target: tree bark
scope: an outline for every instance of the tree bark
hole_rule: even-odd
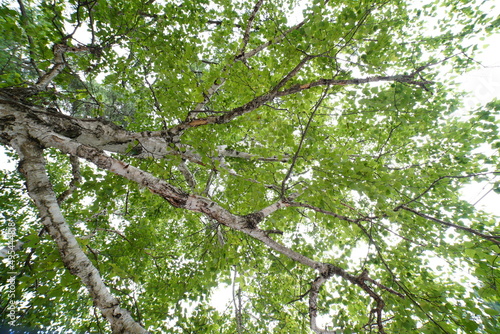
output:
[[[39,211],[41,221],[56,243],[63,262],[67,269],[74,275],[79,277],[89,292],[95,304],[110,324],[113,333],[133,334],[148,333],[145,329],[133,319],[129,312],[119,306],[119,302],[109,291],[103,282],[98,271],[80,247],[63,216],[45,169],[45,163],[43,155],[43,148],[34,140],[19,134],[9,142],[16,150],[20,157],[19,170],[26,178],[26,186],[29,194]]]

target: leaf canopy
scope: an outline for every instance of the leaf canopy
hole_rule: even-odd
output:
[[[476,67],[477,38],[498,32],[499,19],[489,14],[491,3],[476,1],[423,1],[417,4],[403,0],[315,1],[276,0],[254,1],[33,1],[3,1],[0,7],[0,95],[0,140],[13,160],[21,159],[20,172],[1,171],[0,211],[2,228],[16,233],[2,235],[2,242],[21,241],[24,247],[2,262],[1,285],[0,323],[62,332],[121,332],[104,320],[96,296],[67,260],[41,209],[26,165],[31,163],[18,138],[37,143],[57,204],[84,254],[99,273],[105,285],[138,324],[151,333],[334,333],[496,333],[499,327],[499,220],[461,199],[460,190],[470,182],[487,182],[499,193],[499,100],[465,111],[453,77]],[[15,277],[15,293],[9,295],[12,273]]]

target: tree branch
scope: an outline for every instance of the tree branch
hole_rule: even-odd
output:
[[[27,33],[26,28],[25,31],[28,40],[29,48],[30,62],[37,74],[40,78],[42,76],[42,72],[38,67],[34,59],[35,59],[35,55],[34,51],[35,47],[34,42],[32,36]],[[21,14],[21,26],[25,27],[30,24],[26,9],[22,0],[17,0]]]
[[[313,82],[302,84],[297,84],[289,88],[279,92],[277,95],[277,97],[287,96],[293,94],[309,89],[320,86],[324,86],[328,85],[333,86],[338,85],[342,86],[349,85],[356,85],[368,83],[379,82],[397,82],[411,84],[420,86],[434,83],[431,81],[425,81],[427,80],[420,81],[414,79],[414,74],[410,75],[381,76],[368,77],[366,78],[346,79],[339,80],[335,79],[321,79]]]
[[[356,219],[345,216],[329,211],[314,206],[306,203],[296,202],[290,201],[292,202],[287,202],[288,207],[289,206],[296,207],[301,207],[310,209],[314,211],[318,212],[346,221],[353,223],[357,223],[357,222],[365,220],[369,220],[368,218],[358,219]]]
[[[290,159],[289,155],[285,153],[283,156],[277,156],[265,157],[259,156],[252,154],[231,149],[223,148],[225,149],[218,149],[217,152],[219,156],[229,157],[234,158],[238,158],[250,160],[255,160],[269,162],[288,162]]]
[[[279,36],[265,43],[264,43],[257,47],[252,50],[242,54],[237,57],[237,60],[242,60],[240,61],[246,60],[254,56],[269,46],[273,44],[279,43],[281,41],[289,34],[294,31],[297,30],[303,26],[306,22],[305,20],[304,20],[286,31]]]
[[[57,200],[58,204],[60,204],[68,198],[77,188],[82,179],[80,172],[80,167],[78,158],[74,156],[70,156],[70,161],[72,169],[72,174],[73,176],[71,181],[70,182],[68,189],[66,190],[58,196]]]
[[[38,91],[42,91],[46,90],[48,86],[56,76],[60,74],[66,66],[66,63],[64,59],[64,54],[67,52],[86,52],[95,50],[95,48],[88,47],[83,45],[76,47],[70,47],[64,44],[55,44],[53,47],[54,58],[53,62],[54,64],[52,68],[48,72],[41,76],[37,82],[34,86]]]
[[[258,0],[254,7],[252,12],[248,20],[243,37],[242,46],[241,46],[239,54],[243,54],[249,41],[250,37],[250,32],[252,25],[257,13],[261,7],[263,3],[263,0]]]
[[[196,187],[196,181],[193,176],[189,169],[188,170],[186,163],[182,159],[178,166],[179,171],[182,173],[186,181],[191,189],[194,190]]]
[[[322,334],[337,334],[337,331],[333,331],[322,329],[317,326],[317,301],[319,293],[321,287],[328,279],[322,276],[318,276],[312,283],[309,292],[309,309],[310,327],[315,333]]]
[[[427,193],[434,188],[434,186],[444,179],[462,179],[475,177],[479,176],[483,176],[491,174],[498,174],[498,172],[484,172],[482,173],[475,173],[464,175],[455,176],[451,175],[442,176],[433,181],[423,192],[409,201],[402,204],[395,208],[396,212],[399,208],[401,208],[415,202],[421,198]],[[420,166],[418,165],[412,165],[412,167],[415,166]]]
[[[89,292],[95,304],[109,322],[114,333],[148,333],[145,329],[132,318],[129,312],[119,306],[119,301],[112,295],[104,284],[99,273],[92,263],[82,250],[71,231],[61,212],[51,185],[45,170],[45,163],[42,148],[33,141],[19,135],[10,142],[21,158],[19,169],[25,176],[28,192],[38,208],[42,222],[56,243],[63,262],[70,272],[81,279]]]
[[[230,122],[235,118],[255,110],[265,104],[276,98],[295,94],[311,88],[323,86],[334,86],[357,85],[376,82],[399,82],[421,86],[426,84],[430,84],[433,82],[414,80],[413,75],[378,76],[355,79],[344,79],[340,80],[332,79],[321,79],[313,82],[302,84],[297,84],[289,88],[279,91],[291,78],[295,76],[298,72],[307,62],[316,56],[305,56],[297,66],[293,69],[275,86],[267,93],[259,96],[250,101],[245,104],[219,116],[211,116],[203,118],[189,119],[165,131],[158,132],[157,136],[166,136],[170,138],[175,142],[183,132],[190,128],[202,126],[210,124],[224,124]]]
[[[343,278],[363,289],[376,303],[374,310],[377,316],[380,333],[384,333],[381,318],[382,311],[384,304],[379,295],[366,285],[364,277],[357,277],[349,274],[339,267],[330,264],[318,262],[279,243],[270,238],[267,232],[256,227],[263,218],[265,213],[281,208],[283,204],[276,204],[263,211],[244,216],[235,215],[223,208],[217,203],[207,198],[198,195],[188,194],[164,181],[146,172],[106,155],[103,151],[70,140],[60,135],[38,129],[31,129],[30,134],[39,140],[43,145],[54,147],[68,154],[73,154],[92,162],[98,167],[109,171],[142,185],[163,198],[176,207],[202,213],[224,225],[244,233],[262,242],[272,249],[294,260],[319,272],[323,277],[328,278],[335,275]]]
[[[411,212],[421,217],[438,223],[445,226],[452,227],[456,229],[464,231],[478,236],[484,239],[492,242],[500,246],[500,236],[487,235],[478,231],[474,229],[447,222],[420,212],[410,208],[406,206],[401,206],[401,209]]]
[[[291,175],[292,171],[295,166],[297,159],[301,150],[309,128],[312,121],[317,112],[317,111],[327,94],[329,87],[327,86],[324,90],[321,96],[314,106],[310,116],[309,115],[308,121],[305,127],[302,132],[299,144],[291,161],[291,163],[285,176],[282,181],[281,188],[281,192],[282,196],[285,196],[286,187],[286,183]]]
[[[227,65],[223,68],[221,77],[215,80],[211,87],[204,93],[204,98],[203,102],[198,103],[194,109],[194,111],[202,111],[205,106],[210,100],[213,95],[223,86],[226,80],[225,75],[229,69],[233,66],[233,64],[239,61],[245,62],[247,60],[253,57],[272,44],[278,43],[284,39],[288,34],[298,29],[304,25],[305,21],[304,21],[292,27],[282,34],[274,39],[260,45],[252,50],[245,53],[244,51],[246,44],[241,48],[240,53],[235,56],[233,63]],[[193,111],[188,116],[186,121],[193,121]]]

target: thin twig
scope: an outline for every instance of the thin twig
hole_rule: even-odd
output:
[[[423,218],[436,222],[440,224],[470,233],[478,236],[484,239],[500,245],[500,236],[487,235],[478,231],[474,229],[447,222],[420,212],[410,208],[406,206],[401,206],[401,209],[411,212]]]

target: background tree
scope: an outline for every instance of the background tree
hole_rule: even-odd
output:
[[[20,1],[1,4],[0,141],[19,164],[19,173],[2,172],[1,201],[5,244],[23,246],[6,248],[0,289],[3,295],[0,313],[5,324],[78,332],[150,333],[341,333],[494,333],[499,327],[498,221],[460,198],[459,190],[470,181],[489,181],[496,192],[500,191],[494,177],[499,173],[498,100],[474,110],[463,110],[451,76],[474,67],[474,38],[496,32],[500,20],[488,17],[489,3],[444,0],[418,3],[399,1],[184,1]],[[228,286],[233,296],[226,310],[213,307],[221,287]]]

